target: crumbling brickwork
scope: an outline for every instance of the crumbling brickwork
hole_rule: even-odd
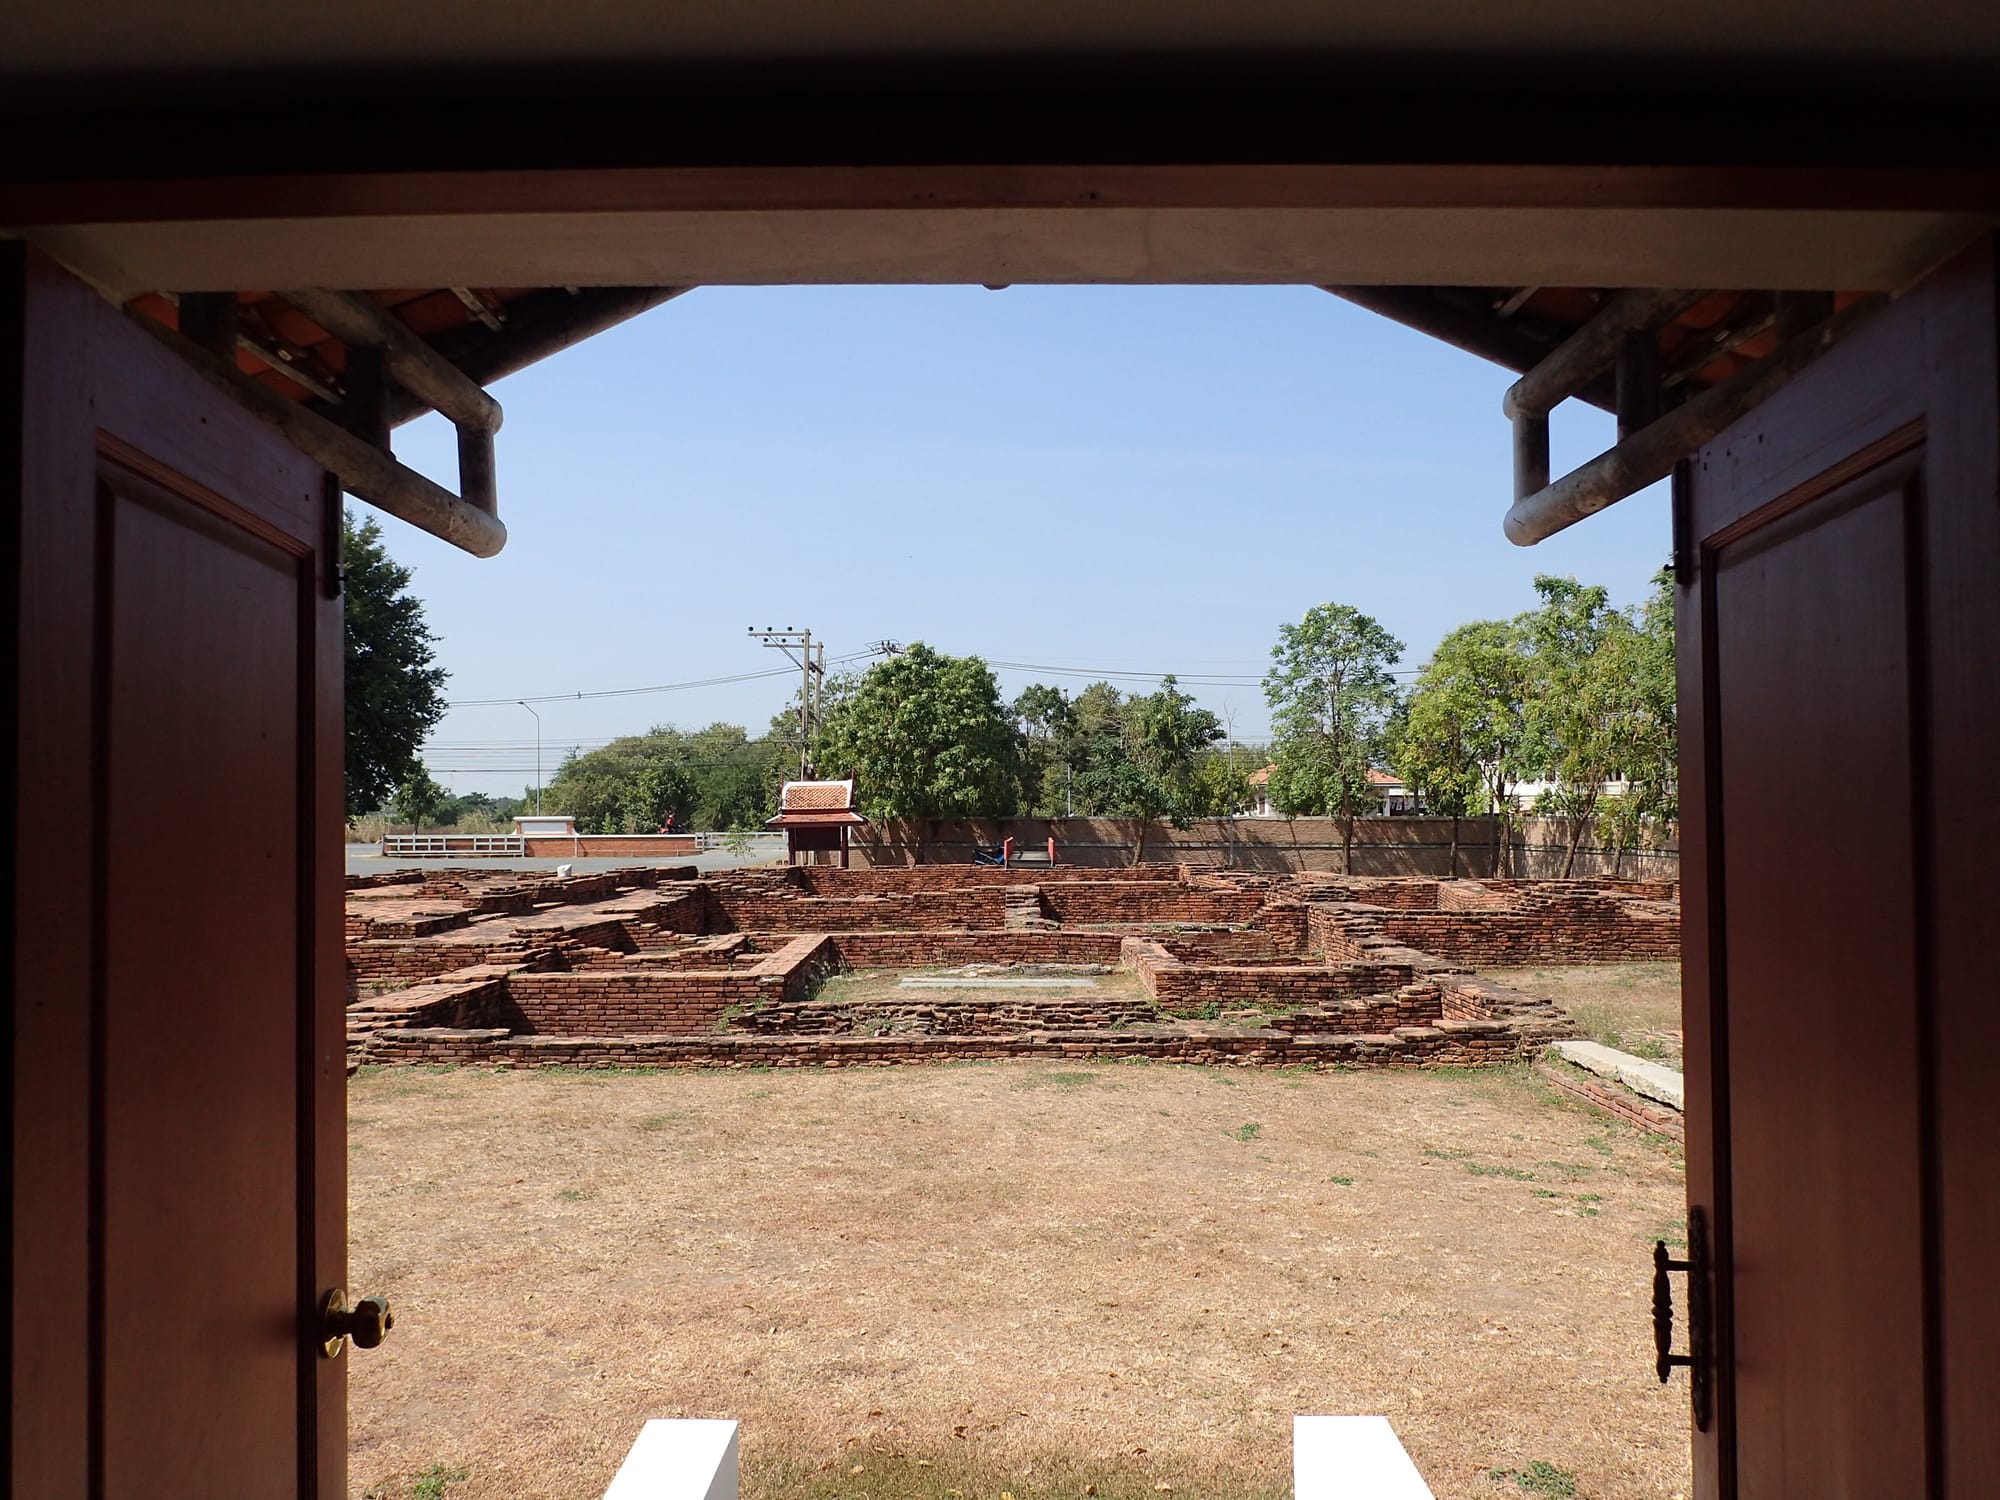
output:
[[[356,1061],[472,1061],[503,1065],[784,1066],[1035,1056],[1151,1057],[1200,1062],[1432,1066],[1514,1059],[1573,1029],[1550,1001],[1487,983],[1471,971],[1477,962],[1558,963],[1669,955],[1678,948],[1678,912],[1654,890],[1593,883],[1517,883],[1202,873],[1166,865],[1107,870],[952,866],[847,871],[808,865],[699,878],[690,870],[639,869],[571,878],[443,869],[349,885],[350,1048]],[[1143,998],[1074,991],[927,991],[864,1004],[819,998],[818,980],[830,970],[961,966],[970,964],[1122,967],[1140,980]]]

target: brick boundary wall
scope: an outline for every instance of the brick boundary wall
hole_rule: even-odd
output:
[[[637,835],[578,834],[569,836],[528,836],[523,839],[525,857],[534,858],[622,858],[655,859],[692,857],[698,853],[698,841],[693,834]]]
[[[1143,851],[1148,861],[1279,874],[1337,870],[1377,877],[1562,879],[1572,825],[1565,819],[1529,816],[1513,818],[1505,851],[1499,849],[1498,819],[1484,816],[1460,818],[1397,815],[1343,819],[1302,818],[1196,819],[1184,830],[1160,821],[1146,827]],[[923,846],[930,865],[971,865],[976,847],[992,847],[1012,836],[1019,851],[1039,851],[1054,837],[1059,866],[1130,870],[1139,847],[1139,820],[1081,817],[938,821],[930,826]],[[1677,840],[1655,851],[1606,849],[1587,832],[1569,879],[1628,878],[1677,881],[1680,873]],[[852,860],[873,869],[916,866],[919,842],[915,823],[889,819],[854,829]]]

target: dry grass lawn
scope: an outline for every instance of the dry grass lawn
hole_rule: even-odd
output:
[[[1551,999],[1566,1009],[1593,1040],[1678,1067],[1682,1065],[1682,1014],[1679,964],[1674,962],[1636,962],[1585,966],[1481,970],[1481,977]]]
[[[1573,1494],[1593,1500],[1666,1500],[1688,1489],[1685,1390],[1653,1381],[1647,1296],[1651,1241],[1678,1234],[1685,1194],[1678,1149],[1556,1100],[1522,1070],[1424,1075],[1024,1063],[825,1072],[524,1073],[381,1071],[351,1082],[352,1288],[391,1296],[399,1326],[381,1350],[351,1356],[351,1495],[597,1499],[645,1417],[728,1416],[743,1420],[744,1488],[752,1500],[1041,1500],[1277,1500],[1289,1491],[1289,1420],[1297,1411],[1388,1414],[1441,1500]]]

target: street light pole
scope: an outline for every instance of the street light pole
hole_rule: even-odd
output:
[[[541,726],[538,712],[523,700],[516,700],[534,717],[536,724],[536,804],[535,810],[538,816],[542,810],[541,737]]]

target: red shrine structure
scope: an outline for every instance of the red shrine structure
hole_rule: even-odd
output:
[[[781,788],[781,811],[765,826],[783,829],[787,835],[788,863],[796,864],[802,852],[817,856],[820,851],[839,851],[841,868],[849,868],[849,828],[868,822],[855,808],[855,781],[851,778],[844,780],[788,781]]]

